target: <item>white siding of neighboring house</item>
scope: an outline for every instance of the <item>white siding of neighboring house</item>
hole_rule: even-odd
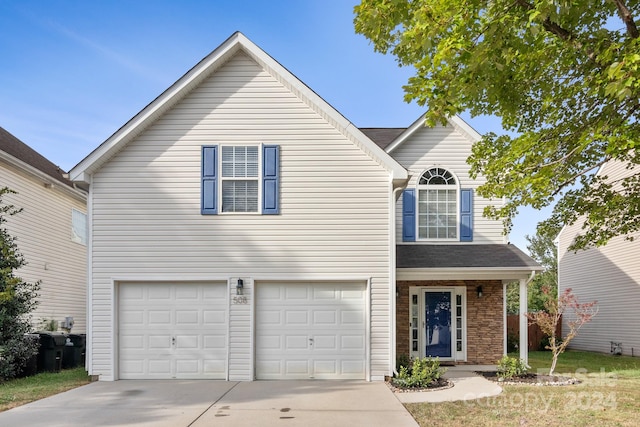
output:
[[[486,219],[482,214],[485,206],[501,203],[480,197],[474,190],[484,182],[480,179],[474,180],[469,176],[469,166],[466,162],[467,157],[471,154],[472,141],[460,131],[450,125],[444,126],[439,125],[433,128],[424,127],[418,130],[401,145],[391,152],[391,156],[409,171],[411,177],[407,188],[416,188],[417,181],[423,172],[434,166],[445,168],[454,174],[459,181],[461,189],[470,188],[474,189],[473,206],[474,213],[473,222],[473,243],[505,243],[505,238],[501,221]],[[398,242],[402,242],[402,197],[396,204],[396,238]]]
[[[75,323],[71,333],[86,333],[86,313],[87,251],[86,246],[72,241],[72,209],[86,213],[86,200],[84,195],[51,178],[46,182],[53,182],[52,188],[46,188],[44,180],[34,175],[0,160],[0,186],[6,186],[18,193],[5,195],[4,202],[23,209],[21,213],[7,217],[6,227],[11,235],[17,238],[18,249],[23,255],[27,264],[15,273],[27,282],[41,281],[39,305],[33,313],[33,322],[36,329],[40,327],[43,319],[62,321],[68,316],[73,316]]]
[[[117,279],[154,277],[169,280],[197,280],[239,277],[255,280],[371,279],[371,375],[379,379],[390,373],[389,209],[390,174],[247,56],[240,52],[108,162],[92,178],[92,216],[93,348],[91,373],[103,375],[103,379],[114,378],[113,281]],[[236,214],[200,215],[201,146],[225,143],[280,144],[280,215]],[[254,295],[250,280],[245,280],[246,295]],[[240,377],[250,372],[234,372]]]
[[[580,232],[582,222],[563,228],[559,238],[559,287],[561,292],[568,288],[572,289],[580,302],[598,301],[599,311],[592,321],[584,326],[570,345],[571,348],[608,353],[611,349],[610,341],[621,342],[624,354],[631,355],[632,349],[635,355],[640,354],[640,331],[638,327],[637,312],[640,302],[640,234],[635,234],[635,241],[629,241],[622,237],[616,237],[603,247],[590,249],[576,253],[567,250],[576,234]],[[600,172],[612,179],[623,176],[629,172],[622,163],[608,163]],[[564,332],[567,327],[565,316]]]

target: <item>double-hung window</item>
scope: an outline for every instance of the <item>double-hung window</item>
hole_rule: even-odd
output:
[[[259,186],[259,153],[258,146],[221,146],[221,174],[222,212],[258,212]]]
[[[215,215],[219,213],[260,213],[266,215],[279,214],[279,146],[275,145],[211,145],[202,147],[201,206],[201,214],[206,215]]]

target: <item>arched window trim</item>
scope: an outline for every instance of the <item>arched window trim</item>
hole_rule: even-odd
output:
[[[425,169],[418,177],[416,184],[416,240],[429,241],[459,241],[460,237],[460,183],[458,177],[450,170],[441,166],[434,165]],[[428,221],[423,217],[432,213],[424,213],[428,206],[428,200],[425,200],[426,190],[441,190],[445,192],[448,190],[455,190],[444,204],[453,204],[452,209],[447,209],[446,215],[435,214],[439,221],[445,220],[454,221],[454,226],[448,225],[444,227],[429,227]],[[430,181],[437,181],[434,183],[424,183],[423,178],[427,175]],[[440,235],[441,228],[446,228],[445,236]],[[455,236],[448,233],[455,231]]]

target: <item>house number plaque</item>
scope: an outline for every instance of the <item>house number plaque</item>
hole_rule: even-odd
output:
[[[232,299],[232,303],[235,304],[248,304],[248,301],[246,296],[239,295],[241,296],[233,296]]]

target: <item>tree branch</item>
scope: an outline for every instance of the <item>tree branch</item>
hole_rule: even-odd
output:
[[[577,49],[586,51],[587,57],[591,60],[595,60],[595,53],[592,48],[586,47],[581,42],[574,38],[572,33],[547,17],[542,23],[543,28],[563,40],[569,42],[574,45]],[[528,11],[535,10],[534,6],[526,0],[516,0],[516,3]],[[613,0],[616,1],[620,0]]]
[[[640,34],[629,9],[624,3],[623,0],[612,0],[616,6],[618,10],[619,15],[621,19],[625,24],[627,29],[627,34],[632,38],[636,38],[640,37]]]
[[[577,178],[586,174],[592,170],[601,166],[610,160],[610,156],[606,156],[602,161],[588,167],[579,172],[577,172],[560,184],[556,186],[557,190],[552,193],[553,197],[557,196],[566,186],[574,182]]]

